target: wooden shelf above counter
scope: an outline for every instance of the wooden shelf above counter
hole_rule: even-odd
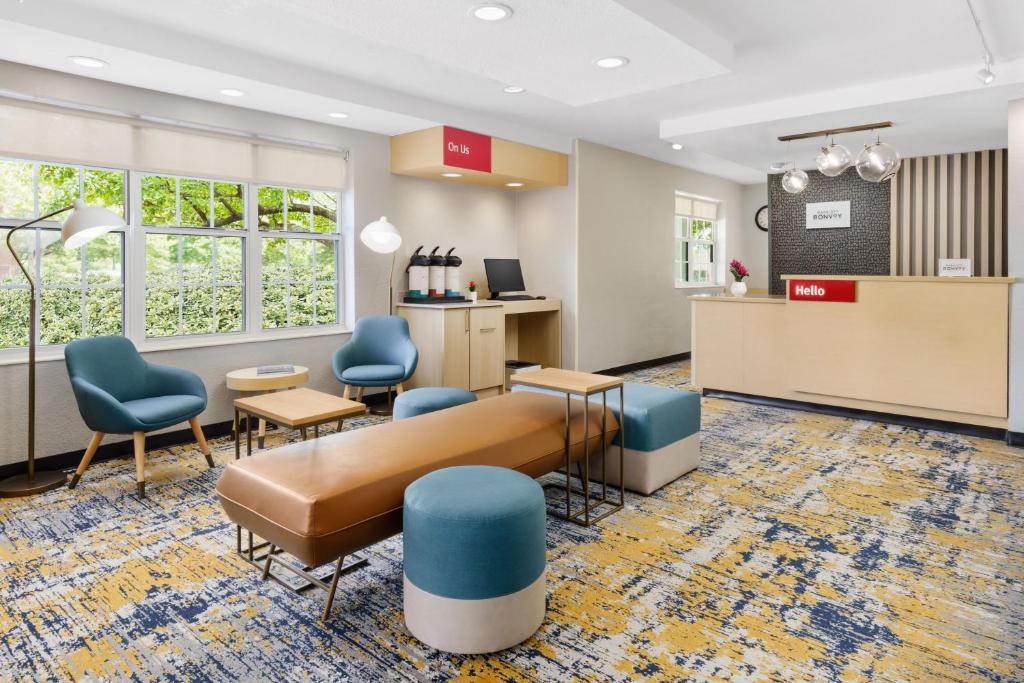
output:
[[[565,154],[445,126],[391,136],[390,169],[392,173],[453,182],[499,188],[508,191],[528,190],[542,187],[563,186],[568,185],[568,158]],[[462,174],[458,177],[444,177],[444,173]],[[522,183],[510,188],[507,183]]]

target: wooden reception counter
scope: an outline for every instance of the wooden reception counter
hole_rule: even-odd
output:
[[[1009,285],[1014,278],[969,278],[785,275],[788,293],[784,296],[691,295],[693,384],[707,391],[720,391],[1003,429],[1007,426],[1008,312]],[[852,293],[852,301],[804,300],[834,288],[838,292]]]

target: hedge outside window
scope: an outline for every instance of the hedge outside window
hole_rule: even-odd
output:
[[[39,318],[38,341],[40,345],[64,344],[79,337],[122,333],[124,328],[123,301],[123,233],[115,230],[76,249],[65,249],[59,238],[62,215],[35,228],[19,231],[13,239],[14,245],[37,285]],[[90,204],[101,206],[123,216],[126,208],[125,171],[13,159],[0,159],[0,245],[7,238],[7,228],[67,206],[80,197]],[[0,349],[28,345],[29,288],[26,280],[4,244],[0,249]]]
[[[245,328],[245,239],[237,234],[245,229],[245,188],[243,184],[211,180],[160,175],[144,175],[140,180],[141,220],[146,232],[146,297],[145,334],[147,338],[243,332]]]
[[[262,297],[262,325],[264,329],[328,325],[336,324],[338,320],[338,290],[339,274],[338,261],[340,238],[337,223],[338,200],[335,193],[268,186],[262,186],[257,189],[258,204],[257,217],[260,231],[264,233],[261,242]],[[279,233],[272,237],[266,233]]]

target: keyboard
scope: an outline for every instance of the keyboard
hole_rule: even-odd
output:
[[[528,295],[505,295],[496,297],[496,300],[507,301],[534,300],[536,297]]]

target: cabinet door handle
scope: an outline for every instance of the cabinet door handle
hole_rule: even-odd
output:
[[[467,309],[465,312],[465,332],[468,333],[470,332],[470,311]]]
[[[478,331],[481,333],[485,333],[494,332],[496,329],[496,327],[491,327],[487,328],[482,328]]]

